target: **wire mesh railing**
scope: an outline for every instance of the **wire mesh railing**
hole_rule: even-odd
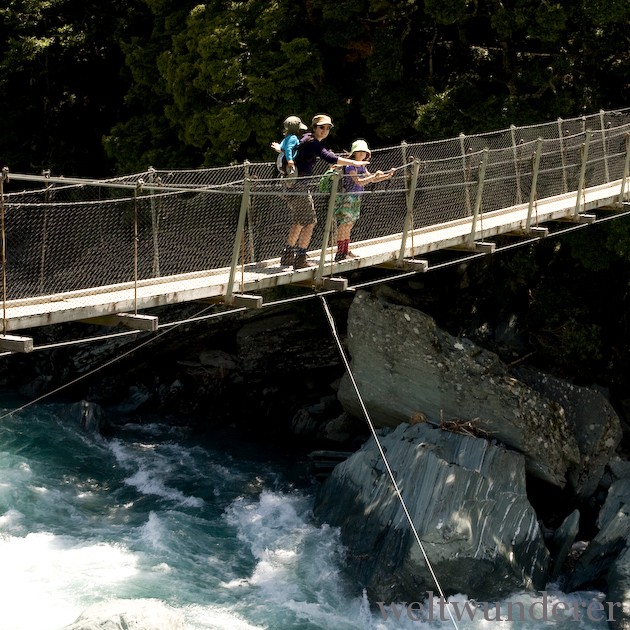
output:
[[[234,265],[263,269],[279,257],[291,223],[286,201],[294,194],[311,194],[318,218],[310,247],[319,250],[333,247],[335,222],[330,228],[329,193],[320,192],[318,184],[326,165],[320,162],[312,178],[304,178],[304,192],[286,188],[276,174],[275,163],[247,163],[212,169],[176,170],[149,169],[143,173],[96,181],[11,174],[5,170],[0,181],[3,230],[2,270],[4,302],[177,275],[229,269],[234,276]],[[565,120],[431,142],[400,145],[373,150],[369,171],[394,169],[393,178],[366,188],[362,198],[361,215],[352,233],[353,242],[368,241],[398,234],[403,241],[410,229],[457,221],[478,212],[479,216],[512,206],[627,178],[630,108]],[[17,191],[12,190],[19,180],[30,187]]]

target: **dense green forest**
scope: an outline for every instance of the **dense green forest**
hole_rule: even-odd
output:
[[[54,175],[99,177],[114,173],[142,172],[149,166],[175,168],[218,165],[250,159],[272,159],[268,144],[280,134],[282,120],[291,113],[308,120],[317,110],[331,114],[337,125],[329,142],[336,148],[347,147],[352,138],[363,135],[375,146],[467,134],[626,106],[630,79],[630,4],[627,0],[556,2],[537,0],[305,0],[252,0],[198,3],[190,0],[11,0],[0,8],[0,94],[3,125],[0,140],[0,161],[16,172],[38,172],[49,168]]]
[[[149,168],[191,168],[275,157],[268,144],[280,137],[283,118],[293,113],[308,121],[315,112],[331,114],[336,126],[328,142],[334,149],[347,148],[354,137],[363,136],[374,146],[429,140],[563,118],[630,105],[630,2],[625,0],[557,2],[542,0],[251,0],[199,3],[188,0],[11,0],[0,8],[0,99],[3,125],[0,135],[0,162],[14,172],[93,177],[142,172]],[[477,288],[469,298],[443,301],[447,316],[474,329],[474,312],[498,320],[517,314],[528,344],[523,352],[558,373],[578,372],[584,381],[603,382],[622,390],[630,377],[628,303],[630,244],[628,221],[617,221],[471,269],[469,281]]]

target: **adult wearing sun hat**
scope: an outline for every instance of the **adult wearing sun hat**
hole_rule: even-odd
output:
[[[349,257],[355,257],[349,248],[351,230],[360,216],[361,204],[361,198],[366,185],[388,179],[394,174],[394,169],[386,173],[378,171],[372,175],[364,165],[357,166],[352,164],[344,167],[343,172],[343,193],[338,196],[335,211],[335,217],[337,225],[337,251],[335,255],[335,261],[339,262]],[[371,152],[367,143],[364,139],[358,139],[353,142],[348,156],[358,164],[364,164],[370,161]]]
[[[303,135],[300,141],[295,159],[295,166],[298,172],[297,184],[292,190],[293,194],[287,196],[287,203],[292,215],[292,224],[287,237],[287,241],[280,258],[280,264],[284,266],[293,265],[294,270],[312,266],[307,259],[307,251],[317,219],[311,189],[314,184],[312,180],[313,172],[317,159],[321,159],[330,164],[362,166],[368,162],[341,157],[328,149],[323,144],[334,125],[330,116],[321,113],[313,116],[311,123],[311,131]]]

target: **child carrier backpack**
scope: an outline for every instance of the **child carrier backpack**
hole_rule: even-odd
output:
[[[320,178],[318,186],[321,193],[330,193],[332,189],[333,174],[337,173],[341,174],[340,175],[337,193],[341,193],[343,189],[343,178],[344,176],[342,168],[334,166],[330,166],[324,173]]]
[[[278,156],[276,162],[276,166],[278,171],[281,176],[288,177],[293,177],[297,175],[297,170],[294,166],[291,170],[284,154],[282,151]]]

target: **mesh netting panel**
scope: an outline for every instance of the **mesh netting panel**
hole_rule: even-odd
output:
[[[97,287],[155,277],[229,266],[241,200],[241,194],[216,194],[204,192],[150,194],[124,199],[91,202],[32,204],[5,202],[5,221],[8,299],[13,299],[74,290],[87,287]]]

